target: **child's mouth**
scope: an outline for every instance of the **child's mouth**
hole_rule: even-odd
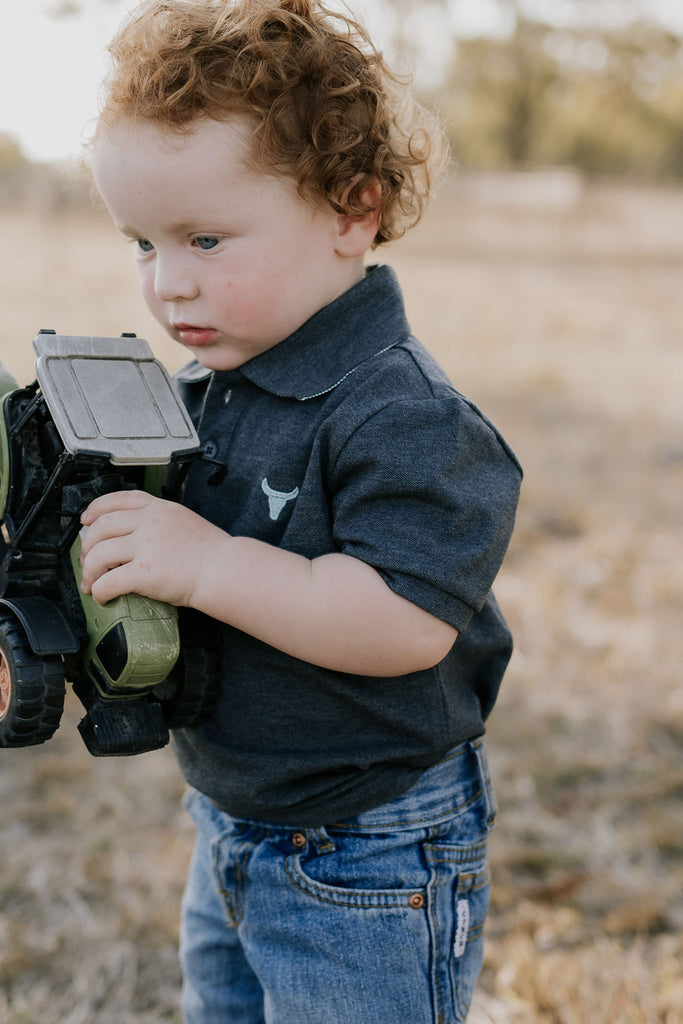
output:
[[[175,331],[178,333],[183,344],[189,347],[200,347],[210,343],[218,336],[218,332],[212,328],[207,328],[182,323],[173,325]]]

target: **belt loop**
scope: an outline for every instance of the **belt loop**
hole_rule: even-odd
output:
[[[307,836],[319,855],[322,855],[334,852],[336,848],[335,843],[327,833],[323,826],[306,830]]]
[[[497,809],[495,797],[491,781],[483,738],[479,736],[470,743],[471,749],[477,761],[487,806],[487,826],[489,830],[493,830],[497,814]]]

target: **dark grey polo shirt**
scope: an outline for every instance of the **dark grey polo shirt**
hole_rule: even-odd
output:
[[[193,465],[186,483],[183,503],[228,532],[259,539],[310,558],[338,551],[370,563],[396,593],[453,625],[460,633],[448,656],[434,668],[394,678],[372,678],[326,670],[295,659],[227,625],[221,625],[222,691],[215,716],[199,727],[175,732],[176,749],[185,779],[232,815],[306,827],[340,820],[399,795],[456,743],[481,735],[511,653],[511,637],[490,590],[512,533],[521,475],[515,456],[489,421],[456,390],[409,329],[398,284],[390,267],[370,268],[363,281],[314,316],[289,338],[235,370],[213,373],[194,363],[179,375],[181,393],[211,460]]]

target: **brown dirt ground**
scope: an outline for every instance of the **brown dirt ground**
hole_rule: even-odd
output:
[[[516,650],[488,735],[501,812],[492,847],[493,893],[485,968],[471,1019],[474,1024],[678,1024],[683,1021],[683,689],[680,682],[683,657],[683,404],[683,192],[593,185],[574,201],[523,203],[502,179],[496,197],[464,178],[445,189],[423,224],[382,258],[396,265],[414,328],[447,369],[458,388],[481,405],[509,439],[527,470],[517,530],[495,590],[515,633]],[[146,1024],[177,1021],[176,919],[193,834],[180,805],[183,785],[169,750],[130,759],[92,760],[77,735],[78,706],[71,697],[59,733],[44,747],[0,752],[0,1018],[6,1024]],[[132,257],[102,218],[82,213],[55,216],[35,207],[6,214],[0,224],[3,301],[0,356],[22,382],[32,378],[31,336],[42,326],[68,333],[118,334],[129,329],[147,337],[171,369],[183,358],[150,321],[137,294]]]

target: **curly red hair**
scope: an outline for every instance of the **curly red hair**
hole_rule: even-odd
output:
[[[294,178],[301,195],[317,203],[328,203],[339,213],[356,215],[380,208],[375,246],[396,239],[419,220],[446,165],[447,146],[435,118],[415,102],[403,82],[393,75],[359,22],[314,0],[144,0],[120,29],[110,45],[111,71],[105,82],[98,130],[125,118],[151,120],[173,132],[189,131],[200,117],[222,120],[246,114],[254,125],[252,156],[255,169]]]

